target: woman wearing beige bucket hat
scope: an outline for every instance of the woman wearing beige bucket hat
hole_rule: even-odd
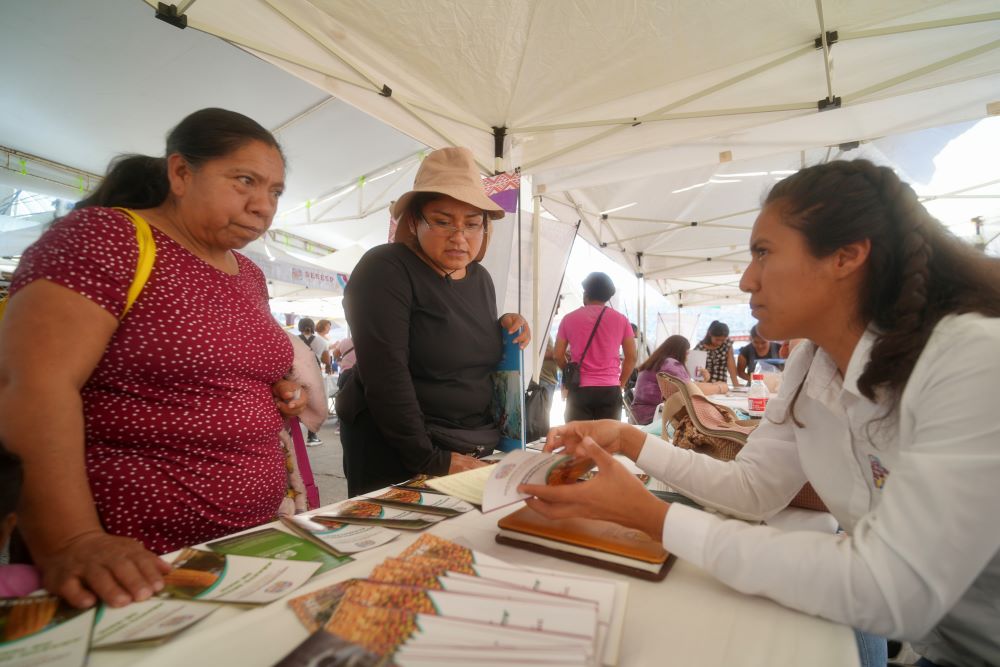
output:
[[[351,496],[405,480],[419,473],[440,475],[480,466],[478,457],[492,452],[500,437],[491,412],[492,386],[490,375],[500,361],[502,349],[501,327],[512,333],[522,330],[516,340],[523,348],[531,339],[527,323],[520,314],[497,316],[495,290],[489,274],[480,264],[488,245],[491,221],[503,217],[504,211],[485,195],[471,152],[465,148],[447,148],[431,152],[420,166],[412,190],[395,202],[391,213],[398,222],[394,242],[368,251],[353,272],[345,292],[344,306],[357,353],[356,369],[337,397],[348,489]]]

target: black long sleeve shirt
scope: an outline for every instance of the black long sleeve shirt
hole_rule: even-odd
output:
[[[440,276],[405,245],[394,243],[375,247],[364,255],[352,274],[345,291],[344,306],[357,356],[356,369],[360,382],[347,382],[338,398],[338,409],[347,420],[367,406],[385,439],[395,449],[408,469],[435,474],[447,473],[451,453],[434,445],[426,430],[427,422],[458,428],[477,428],[491,423],[492,373],[501,359],[503,338],[498,325],[494,285],[487,271],[477,263],[468,265],[466,276],[458,281]]]

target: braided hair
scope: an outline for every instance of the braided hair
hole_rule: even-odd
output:
[[[811,253],[818,258],[826,257],[845,245],[869,238],[868,273],[860,295],[861,318],[879,331],[870,358],[858,382],[859,391],[871,401],[880,387],[889,393],[891,414],[935,326],[945,315],[975,312],[988,316],[1000,316],[1000,262],[958,239],[923,207],[912,188],[887,167],[880,167],[866,160],[836,161],[806,168],[774,185],[764,203],[781,205],[786,223],[803,233]]]

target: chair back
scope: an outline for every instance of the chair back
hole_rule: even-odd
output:
[[[711,403],[694,383],[688,383],[662,372],[657,374],[657,381],[663,394],[668,387],[673,394],[664,402],[663,417],[664,434],[668,423],[673,424],[675,429],[674,445],[702,453],[721,460],[733,460],[746,443],[749,436],[760,422],[756,420],[739,420],[733,410],[727,407]],[[824,512],[829,511],[811,485],[807,483],[791,502],[791,506]],[[688,419],[697,433],[694,438],[686,429]]]

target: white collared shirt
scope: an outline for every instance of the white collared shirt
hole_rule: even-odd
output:
[[[873,403],[861,395],[856,384],[868,360],[875,335],[868,331],[855,347],[843,380],[830,356],[812,344],[798,346],[788,362],[779,395],[769,401],[765,419],[733,462],[718,461],[648,436],[637,463],[644,470],[693,499],[739,518],[762,520],[784,508],[806,481],[810,482],[848,535],[791,532],[729,520],[677,504],[672,505],[664,522],[663,543],[667,550],[696,564],[739,591],[769,597],[784,605],[881,635],[913,640],[926,658],[952,665],[1000,665],[1000,319],[971,314],[944,318],[936,327],[907,382],[897,413],[883,420],[886,402]],[[793,410],[803,428],[799,429],[786,412],[803,376],[806,382]]]

